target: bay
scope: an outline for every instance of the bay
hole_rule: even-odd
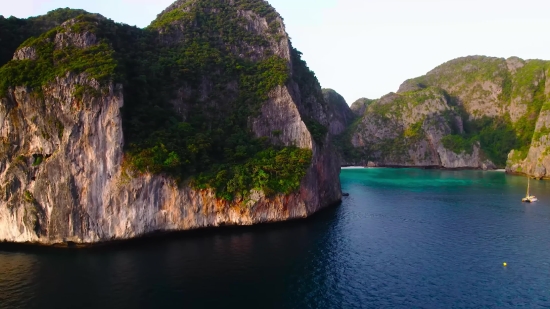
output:
[[[527,184],[527,178],[507,175],[501,172],[361,168],[341,170],[342,191],[350,193],[338,207],[327,209],[307,220],[278,224],[188,232],[166,237],[158,237],[106,247],[80,250],[25,248],[0,245],[0,308],[344,308],[550,308],[550,181],[531,181],[531,193],[539,197],[539,203],[521,204]]]

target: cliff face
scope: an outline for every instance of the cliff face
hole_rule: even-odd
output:
[[[226,57],[237,57],[251,64],[265,60],[266,56],[282,58],[289,73],[288,78],[269,89],[264,101],[244,119],[242,126],[252,136],[277,147],[294,146],[312,150],[311,159],[303,172],[304,176],[291,192],[265,192],[269,186],[256,186],[227,198],[220,197],[220,189],[211,185],[196,184],[185,178],[154,170],[157,156],[156,150],[167,148],[168,158],[161,157],[160,166],[187,171],[181,149],[169,143],[153,144],[172,131],[161,131],[166,122],[145,122],[156,115],[148,111],[140,118],[135,110],[149,110],[134,97],[146,86],[128,89],[148,77],[136,76],[139,80],[131,80],[132,76],[119,78],[98,73],[96,65],[86,66],[75,64],[62,68],[71,58],[59,61],[60,53],[71,51],[93,54],[94,64],[103,56],[124,54],[124,44],[117,45],[117,39],[104,34],[105,29],[115,29],[116,25],[97,16],[68,21],[52,33],[27,46],[21,46],[8,66],[44,60],[44,46],[51,46],[56,75],[41,79],[41,84],[21,83],[6,69],[1,70],[3,85],[7,85],[0,106],[0,155],[0,241],[50,244],[64,242],[89,243],[130,238],[156,231],[168,231],[227,225],[247,225],[306,217],[340,200],[339,163],[330,145],[330,134],[312,136],[311,127],[328,127],[329,114],[316,79],[291,46],[280,16],[271,13],[265,17],[258,13],[257,5],[266,6],[264,1],[215,1],[220,7],[210,5],[210,1],[179,1],[161,14],[145,34],[171,53],[171,47],[186,48],[188,43],[178,33],[191,24],[200,32],[196,20],[187,18],[187,12],[207,12],[212,16],[226,12],[239,14],[241,23],[236,24],[235,29],[267,39],[262,42],[252,40],[230,47]],[[159,90],[153,97],[168,93],[165,105],[157,104],[151,111],[167,108],[176,126],[189,132],[198,113],[204,116],[196,121],[214,127],[219,119],[235,119],[232,126],[237,126],[233,102],[242,97],[241,87],[248,80],[229,78],[215,63],[210,67],[201,69],[204,74],[195,81],[185,77],[171,75],[176,82],[168,88],[147,84],[148,89]],[[133,68],[132,59],[115,58],[116,62],[104,61],[101,67]],[[143,139],[134,128],[156,126],[157,133]],[[141,30],[116,28],[119,34],[137,39]],[[276,160],[297,160],[283,155],[294,148],[286,148],[280,151]],[[205,147],[213,147],[216,138],[202,134],[188,137],[210,138]],[[191,70],[194,63],[178,63],[180,72]],[[269,169],[265,168],[261,181],[270,181]],[[231,154],[247,151],[237,147],[226,151]],[[223,177],[227,174],[222,166],[215,177]],[[205,151],[201,160],[215,160]],[[215,95],[218,88],[223,88],[224,96]],[[189,148],[191,154],[201,154],[200,150]],[[215,76],[223,77],[225,84],[218,83]],[[245,134],[238,131],[226,139]],[[106,41],[111,50],[101,50]],[[105,22],[108,27],[93,28]],[[156,155],[149,161],[150,149]],[[222,183],[235,183],[236,177]],[[146,161],[145,171],[138,169]],[[201,175],[208,175],[207,165]],[[202,114],[207,110],[218,115]],[[134,51],[137,46],[129,46],[128,50]],[[149,149],[147,142],[157,146]]]
[[[508,171],[523,173],[537,177],[548,177],[548,142],[547,111],[549,107],[549,84],[547,78],[550,67],[548,62],[537,60],[523,60],[515,57],[507,59],[473,56],[449,61],[423,76],[403,82],[397,93],[388,95],[364,108],[364,104],[357,103],[355,110],[364,111],[360,122],[350,128],[351,142],[360,153],[359,158],[363,161],[371,160],[382,165],[417,166],[437,166],[451,168],[479,168],[506,167]]]
[[[350,108],[355,115],[359,117],[363,116],[369,104],[373,103],[376,100],[371,100],[366,98],[362,98],[357,100],[350,106]]]
[[[480,156],[479,145],[475,144],[471,149],[458,154],[445,148],[442,141],[443,137],[449,135],[455,130],[459,133],[463,133],[463,123],[459,115],[453,108],[443,92],[432,88],[401,94],[389,94],[369,106],[360,121],[354,124],[351,135],[351,142],[354,147],[363,151],[362,156],[378,165],[387,166],[439,166],[449,168],[457,168],[466,167],[475,168],[492,166],[491,162],[483,161]]]
[[[330,121],[329,128],[329,134],[334,135],[338,135],[344,132],[348,126],[352,124],[355,119],[357,118],[353,111],[350,108],[343,97],[335,91],[331,89],[323,89],[323,96],[329,107],[329,115]]]
[[[546,109],[541,111],[537,118],[535,130],[532,141],[525,158],[525,151],[512,150],[508,157],[508,163],[506,167],[508,172],[531,175],[537,178],[550,178],[550,110]]]

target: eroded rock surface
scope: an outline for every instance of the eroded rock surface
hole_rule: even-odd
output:
[[[330,118],[319,86],[312,74],[308,85],[294,81],[292,49],[281,18],[276,16],[279,29],[267,28],[268,24],[253,12],[244,10],[238,13],[249,22],[245,30],[261,35],[271,30],[270,47],[247,46],[251,62],[261,58],[267,48],[286,61],[291,71],[290,81],[271,90],[267,102],[263,103],[257,116],[248,120],[251,130],[258,137],[267,137],[275,145],[296,146],[313,150],[313,160],[295,193],[265,196],[263,192],[252,190],[249,199],[229,202],[218,198],[212,189],[198,190],[184,182],[180,183],[167,176],[147,173],[136,175],[128,172],[125,166],[125,140],[121,108],[125,105],[124,86],[113,81],[102,84],[88,74],[67,72],[36,90],[14,84],[0,101],[0,241],[51,244],[66,242],[89,243],[131,238],[157,231],[171,231],[230,225],[248,225],[306,217],[340,200],[339,163],[330,142],[331,135],[325,135],[322,140],[314,140],[305,121],[327,126]],[[93,47],[98,41],[93,31],[76,31],[71,20],[62,25],[68,29],[55,37],[55,47],[61,50],[69,48],[84,49]],[[183,84],[176,92],[172,104],[177,115],[185,120],[189,88]],[[32,49],[22,48],[15,53],[14,60],[34,60],[36,56]],[[203,89],[191,90],[201,94],[200,99],[208,101],[209,82],[205,79]],[[163,39],[166,44],[179,37],[173,35],[177,22]],[[173,7],[185,6],[185,1],[179,1]],[[221,106],[224,102],[217,102],[212,106]],[[228,83],[228,89],[236,86],[232,83]]]
[[[550,160],[548,111],[550,107],[550,83],[547,77],[550,72],[550,62],[538,60],[525,60],[515,57],[507,59],[475,56],[453,59],[422,76],[405,81],[396,93],[392,93],[366,105],[363,99],[353,104],[352,109],[363,118],[351,128],[350,140],[356,150],[353,157],[346,159],[362,164],[370,160],[381,165],[414,166],[435,166],[449,168],[476,168],[489,169],[497,167],[506,168],[509,172],[522,173],[541,178],[550,178]]]

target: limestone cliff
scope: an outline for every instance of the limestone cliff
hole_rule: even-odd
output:
[[[197,1],[176,1],[146,30],[119,25],[96,15],[86,15],[68,21],[38,38],[25,42],[14,54],[14,59],[0,70],[0,83],[3,88],[0,109],[0,241],[49,244],[69,242],[90,243],[131,238],[157,231],[174,231],[226,225],[247,225],[306,217],[340,200],[339,164],[330,144],[331,135],[316,132],[329,126],[328,110],[317,81],[290,43],[281,18],[263,1]],[[298,153],[291,148],[266,148],[292,146],[312,150],[302,179],[283,188],[298,188],[289,192],[265,191],[261,188],[274,188],[269,170],[258,171],[246,161],[247,156],[276,152],[281,164],[302,159],[284,155]],[[255,186],[236,184],[241,178],[224,179],[231,168],[249,168],[259,175]],[[220,16],[237,16],[226,22],[242,41],[224,37],[228,32],[209,33],[208,23],[224,24]],[[289,74],[277,81],[260,75],[257,83],[252,72],[272,72],[273,67]],[[230,185],[250,191],[232,193]],[[255,148],[243,146],[239,139],[252,142]],[[291,175],[279,181],[294,181]],[[216,187],[221,178],[224,187]],[[19,75],[22,70],[32,77]]]
[[[344,132],[349,125],[357,118],[356,116],[350,108],[343,97],[335,91],[331,89],[323,89],[323,94],[324,98],[328,105],[330,122],[329,125],[329,134],[334,135],[338,135]]]
[[[367,106],[361,119],[348,130],[351,142],[360,155],[353,159],[364,162],[369,160],[383,165],[414,166],[434,166],[450,168],[479,168],[506,167],[508,171],[523,173],[541,178],[550,176],[548,172],[548,117],[550,84],[546,77],[550,71],[550,62],[538,60],[523,60],[515,57],[507,59],[478,56],[472,56],[449,61],[423,76],[403,82],[397,93],[390,94]]]
[[[365,113],[367,106],[375,101],[366,98],[362,98],[357,100],[350,106],[350,108],[355,115],[361,117]]]
[[[443,137],[450,134],[455,130],[458,134],[463,132],[463,125],[462,120],[442,91],[432,88],[401,94],[390,93],[369,106],[361,119],[353,125],[350,138],[352,145],[362,151],[359,157],[365,161],[371,161],[382,166],[427,166],[453,168],[493,166],[491,162],[484,162],[480,157],[479,145],[475,144],[468,150],[458,154],[445,148],[442,142]]]

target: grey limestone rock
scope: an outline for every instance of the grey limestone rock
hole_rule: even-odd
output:
[[[255,118],[249,120],[250,129],[258,137],[268,137],[274,144],[293,145],[313,150],[313,159],[296,192],[271,196],[252,190],[250,200],[229,202],[217,198],[212,189],[200,190],[185,184],[179,184],[167,176],[150,174],[134,175],[124,166],[124,136],[121,112],[124,102],[123,87],[113,82],[102,85],[85,73],[80,74],[68,73],[43,86],[39,95],[23,86],[16,86],[9,89],[6,97],[0,100],[0,241],[52,244],[70,241],[83,244],[131,238],[157,231],[175,231],[227,225],[248,225],[307,217],[323,208],[340,201],[339,163],[331,144],[331,135],[327,135],[322,144],[314,140],[305,123],[305,119],[312,119],[328,127],[330,117],[318,83],[306,93],[293,78],[286,84],[272,90]],[[70,21],[64,24],[69,29],[55,38],[57,48],[75,47],[86,48],[98,43],[92,32],[71,33]],[[270,48],[292,67],[291,48],[281,17],[278,39],[271,42]],[[266,32],[266,23],[249,11],[242,11],[241,15],[249,21],[248,31],[260,34]],[[181,117],[186,117],[185,103],[189,90],[186,85],[181,85],[172,103]],[[76,88],[84,86],[96,91],[76,96]],[[15,56],[32,60],[32,52],[26,49]],[[252,47],[250,57],[263,57],[263,50]],[[202,90],[205,100],[209,85],[207,79]],[[165,39],[179,39],[173,36]]]
[[[355,115],[359,117],[363,116],[369,104],[373,103],[375,101],[366,98],[362,98],[357,100],[351,105],[351,107],[350,108]]]
[[[33,47],[27,47],[29,46],[18,49],[15,53],[13,59],[16,60],[36,60],[37,56],[36,51]]]
[[[451,134],[464,134],[464,122],[485,119],[498,119],[508,122],[516,132],[522,132],[527,124],[535,126],[531,142],[521,140],[527,150],[511,149],[506,166],[508,172],[525,174],[541,178],[550,178],[550,109],[548,103],[550,99],[550,65],[548,61],[536,60],[525,60],[515,57],[506,59],[480,56],[470,56],[452,60],[439,66],[423,76],[407,80],[400,87],[397,94],[391,93],[365,108],[360,103],[351,107],[361,118],[351,137],[351,142],[363,155],[360,161],[367,159],[374,160],[382,165],[417,166],[433,165],[450,168],[471,168],[492,169],[496,167],[480,149],[480,144],[474,144],[471,152],[456,153],[443,147],[442,137]]]
[[[323,95],[328,107],[330,121],[329,126],[329,133],[333,135],[337,135],[343,133],[348,126],[356,119],[356,117],[343,97],[335,91],[331,89],[323,89]]]

